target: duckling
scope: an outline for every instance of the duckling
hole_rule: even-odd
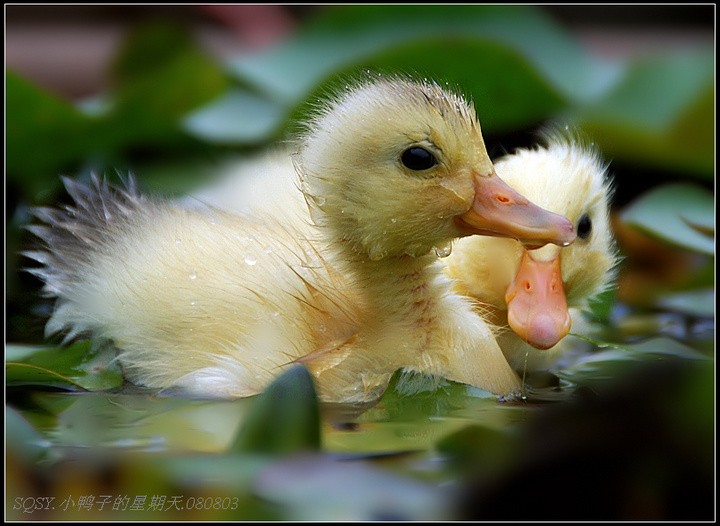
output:
[[[445,260],[447,275],[455,280],[454,290],[480,300],[479,313],[495,326],[501,348],[516,370],[546,368],[564,355],[563,351],[580,347],[577,342],[562,342],[572,325],[581,334],[586,321],[581,312],[591,299],[609,287],[614,278],[618,259],[607,217],[611,186],[606,166],[595,149],[576,132],[548,129],[543,135],[545,146],[521,150],[498,161],[499,172],[512,186],[546,207],[571,218],[582,233],[581,240],[562,250],[564,260],[559,269],[558,247],[545,247],[548,261],[543,261],[543,250],[526,251],[514,240],[498,238],[466,238],[456,242],[453,254]],[[287,151],[275,149],[231,166],[221,185],[204,190],[197,195],[227,209],[253,207],[266,209],[275,214],[286,213],[290,222],[302,216],[300,195],[289,191],[292,172]],[[548,276],[553,272],[568,277],[561,294],[551,294],[544,299],[555,302],[554,311],[563,314],[555,318],[544,315],[549,305],[536,299],[534,324],[520,321],[521,306],[529,310],[528,297],[518,287],[524,275],[530,280],[537,279],[549,284]],[[509,323],[506,296],[514,295]],[[547,350],[541,353],[534,349]]]
[[[90,186],[65,178],[64,183],[75,204],[64,209],[39,208],[35,214],[48,225],[29,226],[44,246],[25,254],[44,265],[32,271],[45,281],[45,293],[57,297],[56,308],[45,328],[48,334],[66,331],[70,338],[89,331],[95,338],[113,340],[128,380],[157,390],[174,389],[209,397],[242,397],[258,393],[286,367],[302,362],[315,377],[320,398],[332,402],[372,401],[382,395],[392,374],[400,368],[444,377],[508,397],[519,393],[520,383],[495,342],[494,334],[475,312],[472,300],[453,292],[436,256],[455,238],[468,235],[510,236],[529,247],[574,242],[575,230],[567,219],[537,207],[497,178],[487,153],[473,106],[461,96],[432,82],[417,82],[399,77],[362,80],[332,98],[307,122],[294,157],[299,186],[313,224],[301,226],[270,214],[231,212],[208,206],[152,199],[141,195],[132,179],[122,189],[95,178]]]
[[[548,368],[570,347],[558,343],[569,333],[572,324],[582,325],[581,309],[586,307],[589,300],[608,288],[614,277],[618,259],[609,222],[609,202],[611,187],[606,165],[596,150],[574,132],[566,133],[555,129],[544,133],[546,146],[520,150],[495,161],[496,173],[512,187],[538,204],[571,220],[576,227],[577,241],[565,248],[550,245],[530,251],[511,239],[473,237],[457,240],[451,255],[444,260],[446,274],[455,280],[454,290],[479,300],[484,307],[483,313],[504,329],[499,332],[498,342],[515,370]],[[547,351],[540,354],[536,349]]]
[[[309,223],[309,211],[303,195],[298,186],[298,179],[293,160],[293,144],[281,142],[255,154],[236,158],[230,158],[217,169],[214,177],[200,188],[181,198],[181,202],[188,205],[201,203],[235,213],[270,214],[282,217],[282,221],[298,223],[298,227],[303,227],[302,223]]]

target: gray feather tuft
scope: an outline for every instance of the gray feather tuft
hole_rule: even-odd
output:
[[[30,211],[42,224],[25,225],[25,229],[36,237],[34,245],[30,250],[23,251],[22,255],[40,264],[39,267],[24,269],[44,282],[42,292],[45,296],[58,298],[53,315],[46,325],[47,336],[69,329],[64,341],[74,338],[81,329],[66,321],[72,318],[63,314],[72,309],[65,296],[82,281],[84,271],[91,262],[93,255],[111,241],[112,227],[122,222],[132,215],[145,209],[147,204],[139,192],[135,178],[131,175],[123,183],[123,187],[110,185],[105,177],[101,179],[92,173],[90,184],[86,184],[68,177],[62,177],[63,184],[74,203],[59,208],[37,207]]]

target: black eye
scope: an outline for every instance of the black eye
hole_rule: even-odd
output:
[[[577,226],[577,236],[582,239],[585,239],[589,237],[592,231],[592,223],[590,218],[588,214],[584,214],[580,219]]]
[[[419,147],[411,147],[402,154],[401,159],[403,165],[408,168],[415,171],[420,171],[429,169],[437,164],[435,157],[429,152],[423,148]]]

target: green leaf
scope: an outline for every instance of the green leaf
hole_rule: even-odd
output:
[[[264,500],[276,503],[285,511],[285,520],[306,521],[373,521],[389,517],[401,521],[434,521],[447,519],[450,515],[451,503],[450,493],[438,490],[435,484],[393,473],[378,466],[359,462],[345,462],[323,455],[302,455],[279,460],[259,475],[254,484],[254,492]]]
[[[601,111],[604,119],[632,124],[648,130],[663,130],[673,125],[692,101],[696,100],[713,81],[712,70],[712,55],[705,49],[699,51],[643,57],[627,65],[627,72],[624,78],[602,99],[594,109]]]
[[[383,454],[414,451],[423,451],[434,448],[438,440],[457,432],[469,424],[482,426],[489,429],[506,429],[524,418],[524,407],[499,404],[496,396],[484,390],[468,385],[450,381],[440,377],[398,370],[393,376],[386,392],[379,404],[364,411],[357,419],[358,425],[349,433],[329,428],[324,437],[324,449],[357,454]]]
[[[611,288],[596,295],[589,299],[587,305],[590,317],[595,321],[602,323],[609,323],[613,308],[617,301],[617,291],[615,288]]]
[[[649,339],[641,343],[620,345],[597,342],[593,342],[607,348],[583,357],[571,365],[556,372],[560,378],[577,385],[599,385],[617,378],[632,367],[640,365],[645,362],[666,359],[693,360],[704,361],[710,359],[689,347],[672,339],[663,337]]]
[[[680,312],[684,314],[709,317],[714,317],[715,313],[715,291],[711,288],[697,290],[680,292],[663,296],[657,301],[659,307]]]
[[[112,76],[116,83],[126,84],[141,80],[155,74],[158,69],[179,58],[186,54],[195,52],[195,44],[188,28],[178,24],[156,20],[144,23],[134,28],[125,39],[110,66]]]
[[[38,366],[22,363],[6,362],[6,385],[11,386],[34,385],[63,388],[68,389],[83,389],[82,386],[73,380],[54,371]]]
[[[507,131],[531,125],[549,117],[565,107],[565,101],[527,59],[508,46],[483,39],[457,36],[453,38],[445,37],[427,38],[392,47],[369,57],[363,64],[381,71],[413,71],[440,81],[450,79],[459,86],[465,95],[473,99],[484,131],[494,133]],[[482,67],[470,68],[462,61],[448,61],[448,56],[459,57],[470,57]]]
[[[376,5],[372,6],[338,6],[324,10],[297,35],[280,46],[257,56],[239,59],[231,63],[232,70],[243,79],[266,89],[283,100],[297,100],[299,94],[306,93],[336,69],[345,69],[348,64],[407,43],[424,39],[452,42],[457,39],[477,38],[486,41],[493,41],[514,50],[538,64],[539,70],[565,93],[577,93],[578,83],[586,86],[597,85],[592,61],[564,30],[539,10],[522,6],[503,6]],[[483,62],[473,60],[472,54],[448,55],[444,64],[464,64],[467,70],[483,70]],[[437,75],[445,77],[442,66]]]
[[[211,143],[229,143],[252,144],[267,140],[281,128],[287,113],[286,109],[274,102],[270,101],[263,97],[241,89],[231,89],[220,97],[192,112],[183,119],[183,126],[186,131],[198,138]]]
[[[21,414],[12,408],[6,408],[5,417],[5,425],[6,453],[9,459],[20,460],[28,464],[32,464],[45,456],[53,456],[48,453],[51,444],[39,434]]]
[[[695,228],[691,225],[711,225],[714,220],[714,199],[712,194],[700,187],[690,184],[681,183],[661,186],[649,191],[624,209],[620,218],[626,223],[659,239],[680,247],[714,256],[715,245],[713,236],[704,234],[701,229]]]
[[[338,6],[324,10],[294,37],[266,52],[234,59],[228,63],[229,71],[245,83],[264,93],[288,109],[294,108],[313,93],[323,92],[334,75],[352,73],[367,68],[425,75],[460,86],[477,100],[483,125],[491,129],[506,129],[547,117],[570,101],[591,98],[614,78],[605,65],[599,63],[577,46],[571,37],[538,10],[521,6],[481,6],[376,5],[372,6]]]
[[[703,48],[680,53],[643,57],[626,65],[624,77],[603,97],[579,109],[572,116],[603,150],[606,155],[667,170],[676,170],[709,178],[714,171],[714,50]]]
[[[256,453],[278,455],[310,450],[318,450],[320,446],[320,417],[319,404],[311,374],[302,366],[295,366],[278,377],[257,399],[230,450],[234,452]]]
[[[500,473],[512,465],[514,459],[517,455],[517,436],[506,429],[495,429],[477,425],[469,425],[458,431],[448,435],[437,442],[436,448],[448,457],[464,472],[481,472],[487,476],[493,473]]]
[[[8,179],[15,182],[18,188],[25,191],[25,198],[32,199],[39,192],[59,185],[58,174],[79,162],[87,152],[87,138],[93,121],[66,102],[38,88],[11,72],[6,73],[6,171]]]
[[[172,25],[154,24],[142,29],[130,37],[116,62],[117,85],[106,101],[107,109],[96,131],[110,153],[122,152],[131,147],[182,150],[190,146],[199,147],[182,129],[182,121],[188,113],[220,96],[228,86],[228,81],[223,71],[215,62],[200,51],[185,32]]]
[[[110,389],[123,385],[123,379],[120,367],[115,360],[115,351],[110,347],[92,350],[90,341],[82,341],[67,347],[57,348],[49,348],[27,347],[15,345],[8,346],[6,350],[6,367],[7,381],[9,385],[46,385],[55,387],[72,388],[78,387],[84,390]]]
[[[78,109],[9,73],[7,77],[7,124],[8,178],[16,182],[28,200],[34,200],[38,192],[59,186],[58,174],[65,173],[74,174],[91,166],[99,172],[117,168],[126,169],[134,164],[132,158],[171,152],[185,156],[191,151],[204,151],[205,147],[182,128],[183,120],[188,113],[220,96],[230,84],[225,73],[215,61],[204,55],[186,35],[170,26],[161,25],[150,27],[130,37],[115,65],[116,82],[113,90],[90,106]]]
[[[225,488],[232,488],[232,492],[246,491],[250,488],[254,479],[272,463],[271,459],[254,455],[197,455],[199,456],[167,457],[161,457],[153,459],[152,464],[155,468],[167,473],[168,477],[175,484],[179,483],[196,486],[200,480],[215,485],[220,484]]]

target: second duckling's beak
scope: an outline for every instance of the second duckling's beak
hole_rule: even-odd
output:
[[[457,222],[466,233],[502,237],[515,238],[528,248],[537,248],[550,243],[565,247],[575,240],[576,234],[572,223],[564,217],[539,207],[511,188],[493,172],[488,175],[475,174],[474,181],[475,196],[471,208],[464,214],[457,218]]]
[[[572,325],[562,279],[559,249],[555,249],[555,254],[549,261],[534,257],[527,250],[523,250],[523,254],[517,274],[507,290],[505,298],[508,306],[508,324],[522,339],[537,349],[548,349],[556,344],[567,335]]]

